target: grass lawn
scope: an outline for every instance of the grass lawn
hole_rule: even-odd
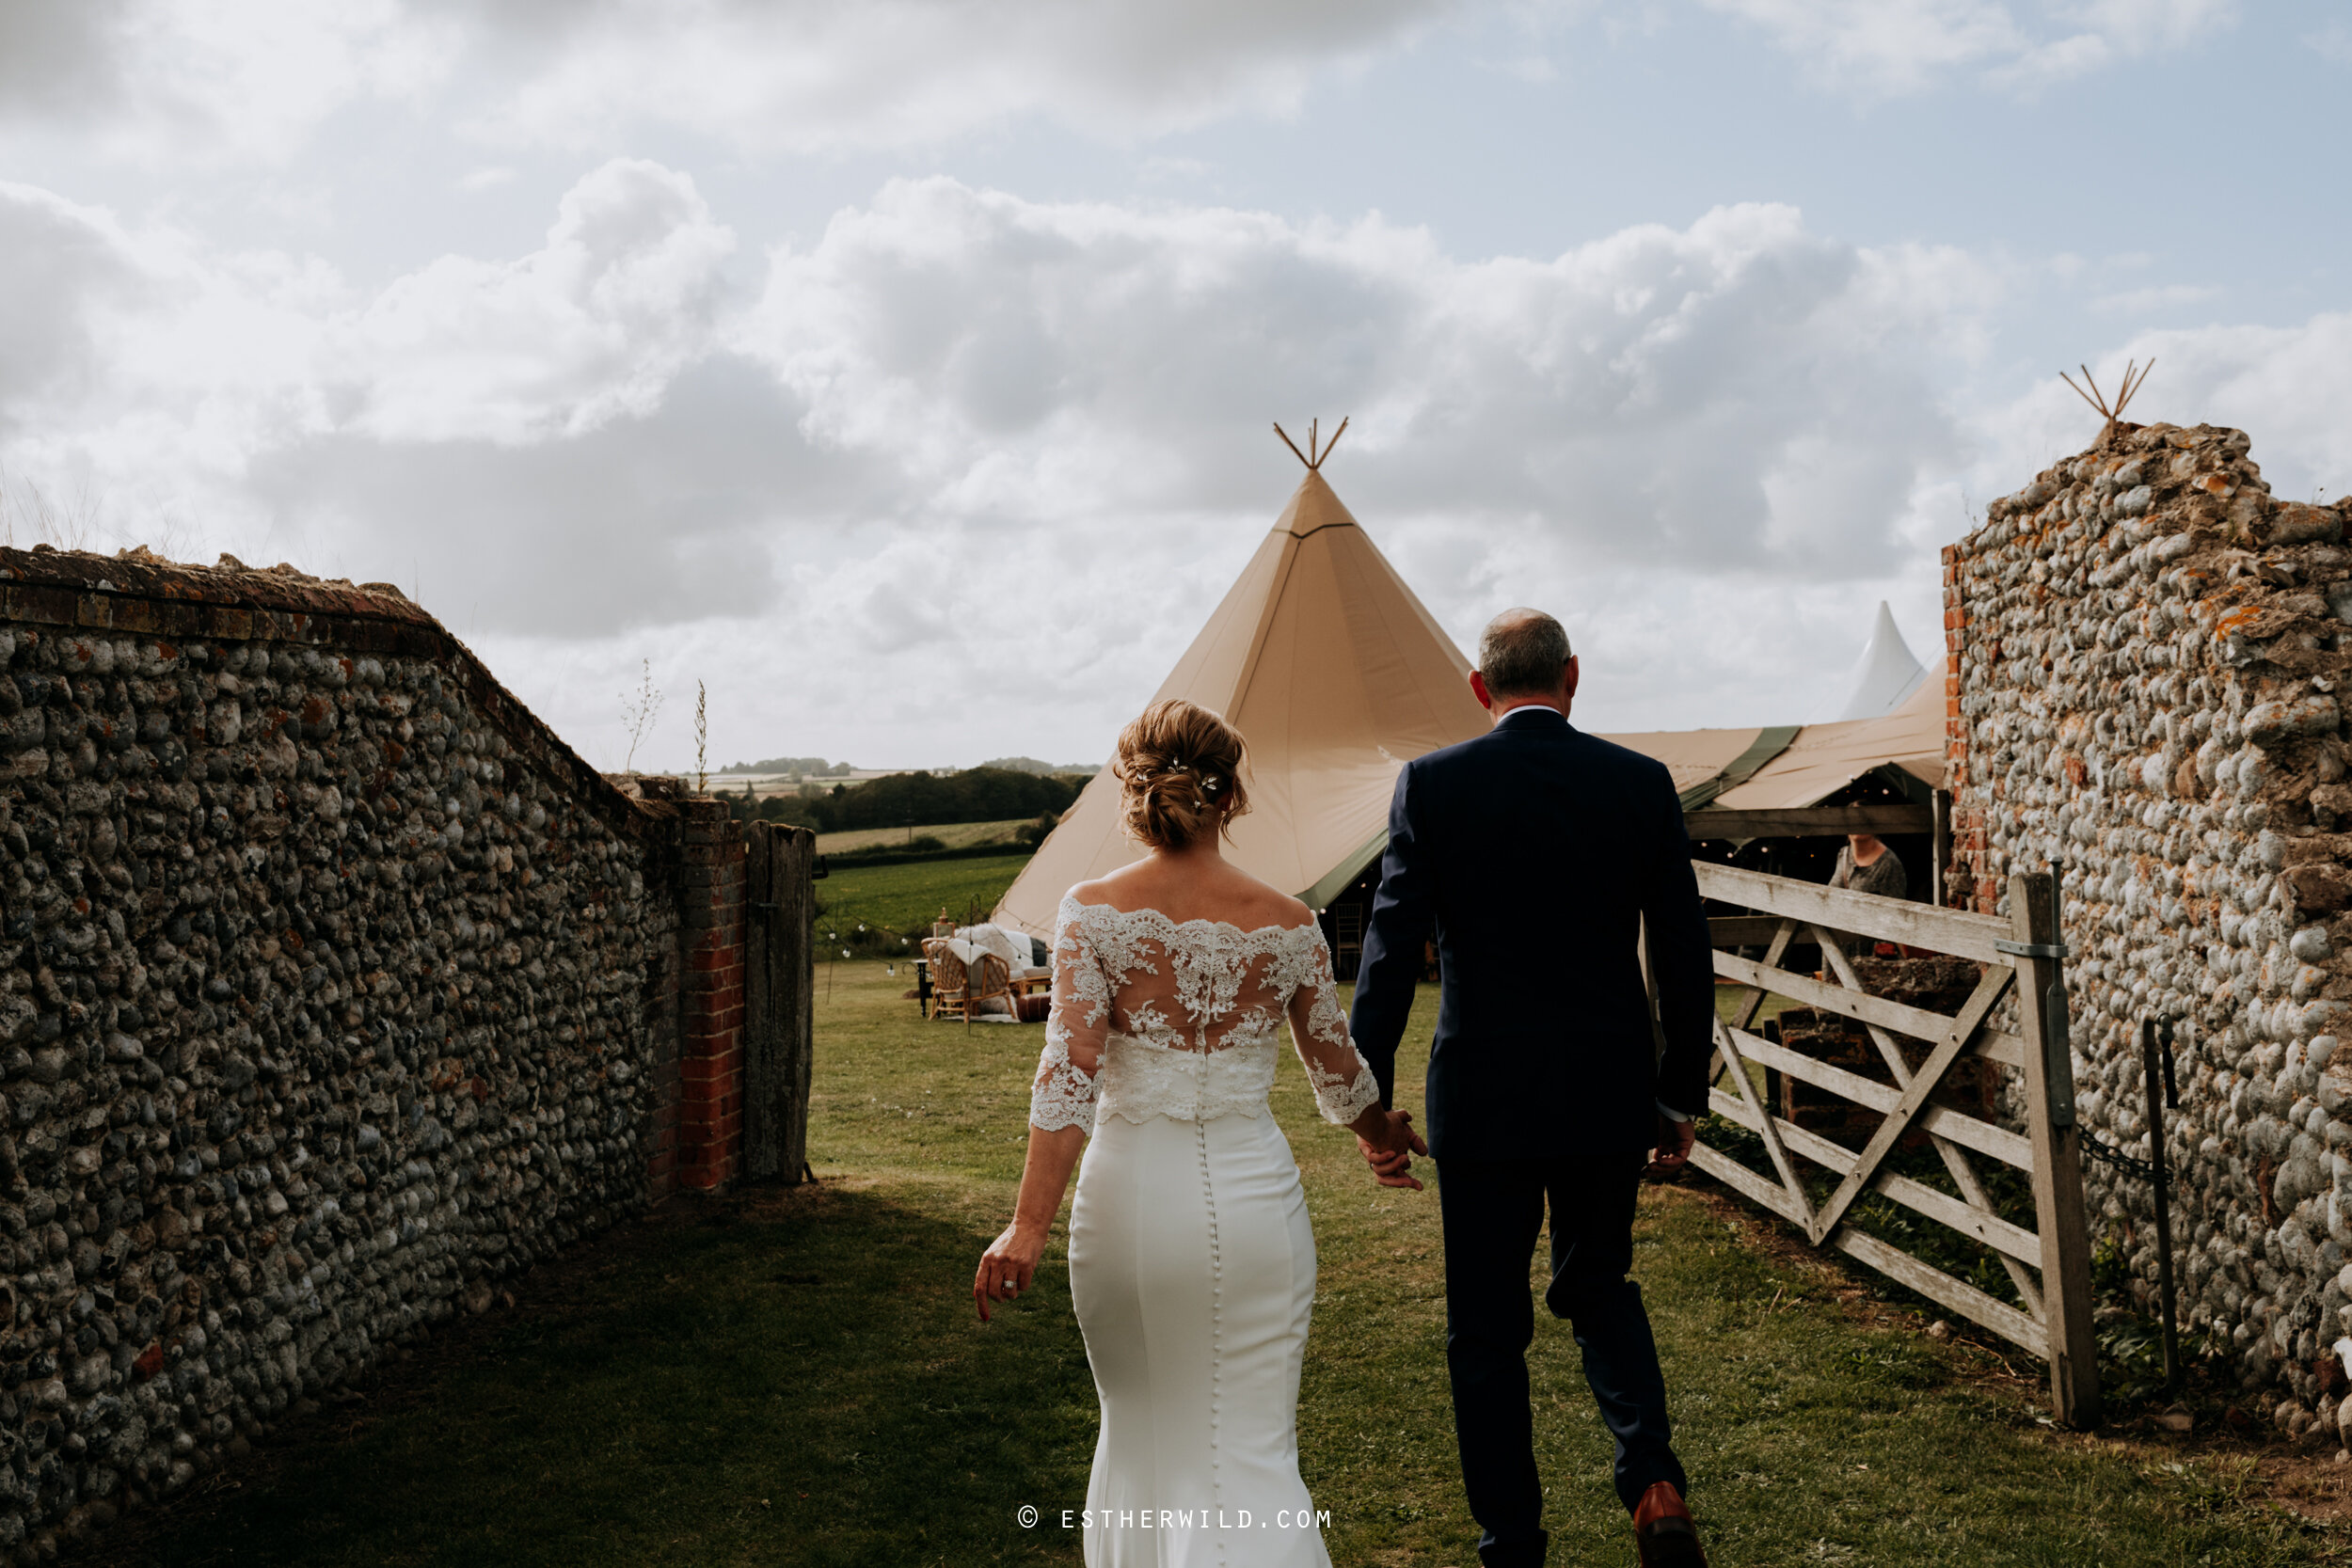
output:
[[[965,923],[976,907],[983,921],[1025,864],[1030,851],[1016,847],[1002,855],[866,866],[836,863],[815,888],[820,908],[818,932],[834,931],[853,939],[859,923],[919,942],[944,904],[958,924]],[[869,941],[866,951],[882,952],[882,945]],[[854,939],[842,944],[858,947]]]
[[[310,1417],[304,1442],[275,1446],[179,1504],[164,1528],[135,1526],[100,1544],[113,1561],[234,1565],[1076,1564],[1080,1542],[1057,1518],[1082,1502],[1094,1429],[1094,1397],[1061,1266],[1050,1259],[1037,1292],[983,1329],[966,1293],[977,1252],[1008,1215],[1023,1150],[1026,1085],[1041,1030],[920,1022],[876,963],[844,965],[819,1012],[811,1150],[821,1180],[814,1188],[679,1205],[684,1213],[631,1227],[519,1283],[522,1307],[472,1320],[354,1404]],[[2060,1434],[2037,1421],[2038,1383],[2005,1379],[1983,1350],[1929,1339],[1909,1311],[1871,1301],[1849,1275],[1804,1257],[1713,1193],[1676,1188],[1645,1193],[1636,1263],[1659,1333],[1695,1504],[1718,1564],[2282,1565],[2352,1560],[2351,1538],[2254,1501],[2254,1449]],[[1440,1258],[1435,1197],[1374,1188],[1344,1134],[1317,1121],[1296,1061],[1285,1059],[1276,1107],[1300,1158],[1323,1260],[1299,1423],[1303,1465],[1337,1563],[1474,1568],[1474,1529],[1462,1502],[1441,1348]],[[1541,1318],[1534,1351],[1538,1439],[1557,1564],[1629,1564],[1625,1523],[1607,1483],[1608,1451],[1565,1325]],[[1399,1074],[1408,1102],[1420,1099],[1415,1062]]]

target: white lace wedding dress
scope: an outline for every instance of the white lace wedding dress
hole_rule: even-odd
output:
[[[1285,1017],[1323,1117],[1343,1126],[1378,1100],[1375,1078],[1351,1044],[1323,936],[1314,925],[1254,928],[1065,900],[1058,912],[1052,1009],[1031,1110],[1032,1125],[1049,1131],[1076,1124],[1091,1131],[1073,1198],[1069,1252],[1073,1300],[1098,1388],[1102,1421],[1087,1498],[1084,1548],[1089,1568],[1327,1568],[1328,1560],[1296,1463],[1295,1405],[1314,1291],[1315,1248],[1295,1160],[1266,1104]]]

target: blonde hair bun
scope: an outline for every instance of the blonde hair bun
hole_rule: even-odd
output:
[[[1149,847],[1177,851],[1227,830],[1232,819],[1248,810],[1243,776],[1248,754],[1241,735],[1215,712],[1178,698],[1156,702],[1121,730],[1111,768],[1122,785],[1121,820],[1127,834]]]

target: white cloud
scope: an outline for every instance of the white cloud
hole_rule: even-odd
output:
[[[1637,226],[1550,258],[1454,259],[1423,230],[1386,223],[1309,224],[1215,206],[1036,202],[941,179],[894,182],[731,290],[732,234],[682,173],[626,160],[592,170],[561,201],[544,245],[514,259],[444,257],[368,291],[301,256],[221,252],[21,186],[0,187],[0,465],[58,495],[92,480],[123,544],[177,519],[213,548],[411,588],[600,761],[617,734],[615,692],[644,656],[675,689],[709,679],[720,752],[829,751],[901,765],[1022,752],[1086,756],[1159,678],[1251,550],[1296,474],[1265,425],[1356,417],[1329,476],[1441,620],[1464,638],[1502,601],[1535,600],[1567,616],[1595,673],[1590,716],[1617,728],[1802,716],[1886,596],[1932,657],[1935,546],[1963,531],[1961,514],[2088,440],[2096,425],[2055,380],[2014,397],[1989,366],[1984,325],[2010,304],[2012,272],[1950,246],[1857,247],[1814,232],[1788,207],[1728,206],[1682,228]],[[2245,423],[2284,493],[2347,483],[2352,316],[2289,326],[2139,334],[2115,350],[2160,359],[2137,414]]]
[[[596,152],[680,131],[739,150],[795,152],[923,146],[1032,116],[1120,140],[1193,125],[1230,112],[1294,113],[1315,71],[1366,58],[1458,8],[1464,0],[15,0],[0,9],[0,123],[68,125],[110,154],[147,164],[287,160],[339,109],[375,100],[462,123],[486,140]]]
[[[2092,308],[2104,311],[2139,316],[2207,302],[2218,298],[2223,291],[2212,285],[2172,284],[2149,286],[2096,296],[2091,302]]]
[[[1466,19],[1462,37],[1500,29],[1503,53],[1486,66],[1543,87],[1603,39],[1655,24],[1651,0],[15,0],[0,9],[0,127],[66,129],[76,147],[151,166],[289,162],[313,143],[335,116],[358,104],[392,103],[421,122],[486,144],[603,155],[687,137],[750,156],[929,148],[1032,121],[1117,142],[1139,141],[1234,115],[1295,116],[1313,86]],[[1698,0],[1698,8],[1758,30],[1820,81],[1870,101],[1958,80],[2032,87],[2191,43],[2235,21],[2233,0]],[[469,191],[500,177],[493,166],[459,182]]]
[[[348,402],[342,427],[389,440],[485,439],[506,444],[580,434],[622,414],[648,414],[676,372],[709,350],[734,233],[714,221],[691,179],[645,161],[624,160],[604,165],[566,192],[544,249],[507,264],[448,256],[401,278],[358,311],[329,325],[321,382]]]
[[[1029,114],[1120,138],[1185,126],[1237,109],[1283,114],[1295,108],[1312,70],[1384,46],[1454,7],[1449,0],[1198,0],[1177,7],[1148,0],[820,0],[784,8],[744,0],[609,0],[561,14],[535,0],[469,12],[504,21],[508,49],[534,57],[512,92],[482,118],[489,134],[564,148],[601,146],[616,125],[677,126],[737,147],[797,150],[930,144]]]
[[[136,292],[137,272],[125,259],[125,239],[107,214],[77,205],[36,187],[0,182],[0,432],[23,420],[35,400],[70,397],[99,371],[92,349],[93,313],[100,301]]]
[[[167,227],[128,229],[103,210],[79,207],[33,187],[0,184],[0,268],[8,273],[0,329],[13,341],[0,349],[0,457],[23,478],[56,490],[100,479],[125,526],[140,528],[176,508],[241,514],[233,489],[252,451],[321,421],[308,380],[308,360],[322,319],[341,299],[339,281],[317,262],[274,254],[218,254]]]
[[[2325,58],[2339,64],[2352,64],[2352,24],[2336,21],[2307,35],[2301,40],[2305,45]]]
[[[68,123],[111,154],[148,164],[287,158],[326,117],[348,103],[373,99],[415,100],[445,76],[454,58],[459,34],[444,20],[417,16],[394,0],[13,0],[0,10],[0,121]]]
[[[63,111],[106,87],[107,64],[116,31],[129,7],[125,0],[17,0],[0,9],[0,110],[22,114]]]
[[[2352,488],[2352,314],[2337,310],[2288,326],[2223,325],[2141,333],[2110,354],[2102,374],[2115,374],[2125,356],[2157,360],[2146,391],[2135,399],[2129,417],[2141,420],[2165,419],[2183,423],[2210,422],[2245,429],[2254,437],[2252,455],[2281,496],[2307,499],[2318,489],[2334,498]]]
[[[1156,678],[1247,554],[1292,480],[1266,421],[1356,416],[1333,476],[1448,620],[1467,630],[1497,596],[1539,587],[1573,609],[1604,581],[1876,582],[1904,558],[1889,522],[1965,455],[1929,366],[1970,353],[1967,326],[1999,284],[1956,251],[1857,249],[1811,233],[1788,208],[1727,207],[1683,230],[1638,227],[1549,260],[1454,261],[1423,231],[1387,224],[1306,225],[1225,208],[1037,203],[942,180],[900,182],[836,217],[814,245],[773,252],[763,286],[731,305],[723,270],[734,242],[686,177],[649,163],[613,162],[566,193],[543,247],[509,261],[446,256],[364,294],[318,263],[278,254],[216,254],[168,230],[139,233],[21,187],[0,208],[18,270],[0,460],[48,483],[80,470],[102,476],[125,538],[171,511],[201,519],[206,546],[414,585],[461,630],[619,657],[732,624],[764,704],[799,705],[874,740],[873,693],[955,715],[993,672],[1016,672],[1080,737]]]
[[[272,252],[219,252],[168,227],[129,231],[109,215],[24,186],[0,188],[0,454],[24,480],[55,491],[94,473],[112,500],[105,529],[128,544],[190,517],[203,545],[246,552],[349,551],[348,524],[382,522],[396,548],[436,534],[429,517],[390,517],[291,483],[309,454],[336,451],[348,464],[350,485],[405,499],[423,513],[497,525],[463,499],[418,493],[431,461],[384,467],[373,455],[462,447],[479,470],[499,447],[540,446],[653,414],[678,374],[713,353],[732,231],[713,221],[691,180],[650,163],[619,161],[591,172],[564,197],[543,248],[506,263],[446,256],[365,296],[321,261]],[[569,498],[577,513],[608,513],[631,493],[625,477],[605,473],[600,496]],[[563,504],[561,477],[541,472],[546,507]],[[498,478],[482,478],[481,492],[514,499]]]
[[[1944,71],[2017,55],[2025,45],[2024,36],[2005,6],[1982,0],[1702,0],[1708,7],[1757,26],[1787,51],[1814,62],[1817,74],[1864,88],[1871,96],[1891,96],[1917,89]]]
[[[2235,21],[2237,0],[2042,0],[2014,7],[1997,0],[1700,0],[1708,8],[1756,26],[1822,81],[1867,101],[1902,96],[1965,75],[2007,87],[2037,86],[2079,77],[2122,59],[2185,46]]]
[[[807,428],[818,440],[882,456],[974,514],[1077,518],[1141,506],[1241,504],[1228,474],[1236,444],[1261,442],[1267,419],[1354,413],[1349,467],[1376,477],[1396,508],[1535,522],[1582,552],[1651,560],[1688,546],[1696,570],[1856,571],[1919,470],[1957,460],[1951,424],[1926,388],[1924,356],[1968,348],[1967,324],[1997,285],[1953,252],[1862,250],[1809,234],[1792,209],[1722,208],[1686,230],[1636,227],[1549,261],[1454,261],[1423,232],[1368,220],[1348,227],[1301,226],[1234,210],[1037,204],[938,180],[893,184],[868,207],[841,214],[810,250],[779,254],[751,342],[809,405]]]
[[[2207,423],[2246,430],[2253,439],[2250,454],[2281,498],[2306,499],[2320,492],[2332,499],[2352,490],[2352,312],[2323,312],[2292,325],[2216,325],[2198,328],[2140,331],[2089,364],[2097,385],[2111,395],[2130,361],[2153,368],[2125,415],[2134,422]],[[2083,449],[2098,436],[2102,420],[2055,375],[2011,398],[1988,405],[1970,420],[1979,443],[1976,500],[2016,489],[2051,462]]]

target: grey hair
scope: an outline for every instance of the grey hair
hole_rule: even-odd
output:
[[[1518,608],[1503,611],[1486,626],[1479,642],[1479,669],[1488,692],[1497,696],[1529,696],[1551,691],[1559,685],[1564,666],[1574,654],[1565,629],[1554,617],[1534,609]]]

